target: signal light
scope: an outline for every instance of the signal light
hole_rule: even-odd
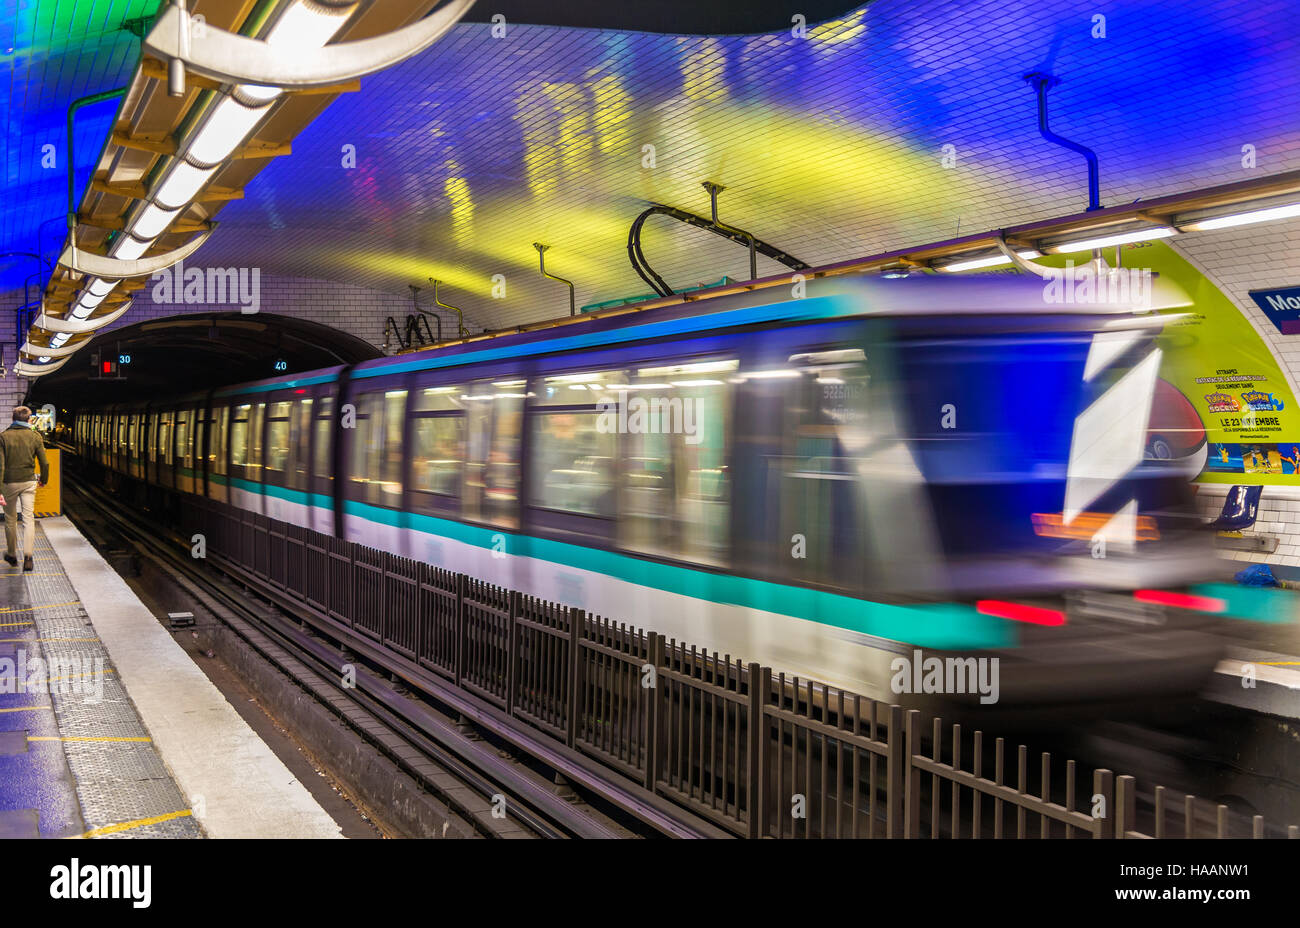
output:
[[[1062,626],[1066,624],[1066,615],[1062,611],[1002,601],[983,600],[976,602],[976,611],[983,614],[1026,623],[1047,626]]]
[[[1197,595],[1155,590],[1139,590],[1134,593],[1134,598],[1140,601],[1205,612],[1217,613],[1226,612],[1228,605],[1226,600],[1217,598]]]

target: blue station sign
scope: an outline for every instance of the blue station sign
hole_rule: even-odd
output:
[[[1249,294],[1282,334],[1300,334],[1300,285],[1290,287],[1249,291]]]

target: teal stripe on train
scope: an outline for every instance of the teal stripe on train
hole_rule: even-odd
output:
[[[940,649],[984,649],[1016,646],[1016,635],[1007,621],[979,614],[969,606],[955,603],[908,606],[872,602],[822,591],[688,568],[607,551],[414,513],[406,513],[345,500],[344,514],[381,524],[420,531],[486,549],[492,548],[494,535],[506,537],[508,553],[601,574],[641,586],[675,592],[697,599],[787,615],[891,640]],[[268,487],[272,493],[281,493],[280,488]]]

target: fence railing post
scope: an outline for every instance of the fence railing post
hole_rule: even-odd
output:
[[[904,783],[906,764],[903,712],[902,708],[896,705],[890,705],[889,712],[886,769],[886,837],[891,838],[901,837],[904,832]]]
[[[1115,838],[1122,839],[1127,838],[1127,831],[1135,828],[1136,822],[1136,789],[1135,780],[1132,776],[1122,775],[1116,779],[1116,795]]]
[[[508,612],[506,624],[507,643],[506,713],[511,716],[515,715],[516,691],[518,676],[516,667],[518,656],[518,625],[517,620],[520,610],[520,593],[511,589],[508,594]]]
[[[454,645],[453,643],[454,678],[457,688],[462,684],[466,645],[465,616],[465,596],[467,576],[458,572],[456,576],[456,598],[453,622]]]
[[[644,711],[645,766],[643,784],[646,789],[653,792],[658,778],[659,760],[659,748],[661,737],[661,715],[662,697],[660,689],[660,674],[664,661],[664,649],[662,635],[650,631],[647,635],[647,646],[648,662],[653,670],[652,685],[644,689],[647,702]]]
[[[1114,776],[1112,771],[1103,768],[1094,771],[1093,782],[1093,795],[1090,801],[1090,805],[1095,811],[1099,798],[1101,802],[1102,815],[1098,818],[1093,813],[1097,823],[1094,833],[1095,838],[1109,838],[1114,837],[1115,810],[1113,806],[1115,797],[1113,787]]]
[[[569,684],[569,697],[566,722],[566,744],[570,747],[575,747],[580,715],[582,711],[582,669],[580,657],[581,642],[585,627],[586,614],[584,610],[574,608],[569,611],[569,664],[568,668]]]
[[[771,689],[771,670],[751,661],[747,668],[749,682],[747,784],[749,795],[749,838],[765,837],[769,811],[767,791],[767,729],[765,716]]]
[[[906,724],[906,770],[904,791],[905,797],[905,814],[903,838],[920,838],[920,770],[913,764],[912,757],[921,754],[921,737],[919,729],[919,710],[913,709],[907,711]]]

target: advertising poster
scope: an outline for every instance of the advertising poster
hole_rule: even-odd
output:
[[[1282,372],[1267,345],[1241,311],[1200,272],[1162,240],[1123,246],[1123,265],[1129,268],[1145,268],[1184,289],[1193,305],[1167,312],[1186,316],[1169,324],[1159,339],[1164,358],[1148,431],[1147,457],[1203,463],[1197,480],[1208,483],[1286,485],[1300,485],[1300,410]],[[1078,267],[1089,261],[1090,253],[1046,257],[1037,263],[1060,267],[1069,259]],[[1114,248],[1102,252],[1113,265]]]

